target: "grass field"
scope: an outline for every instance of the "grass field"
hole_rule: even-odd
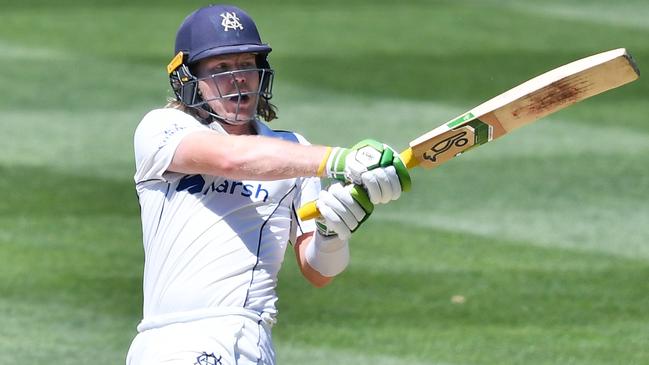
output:
[[[390,206],[381,207],[352,240],[352,265],[329,288],[313,289],[300,276],[289,251],[280,279],[280,320],[274,331],[279,364],[479,365],[486,364],[649,364],[649,111],[649,82],[643,80],[584,102],[431,171],[413,170],[414,190]],[[194,1],[23,0],[19,2],[0,0],[0,149],[0,364],[121,364],[141,315],[142,249],[138,206],[133,185],[132,133],[140,118],[170,95],[164,69],[171,56],[176,28],[188,12],[205,3]],[[387,1],[236,1],[254,16],[265,40],[274,47],[270,62],[276,70],[275,100],[281,111],[274,128],[298,130],[314,143],[348,145],[368,136],[386,141],[401,150],[411,139],[475,105],[535,75],[578,58],[617,47],[627,47],[635,56],[642,71],[649,72],[649,4],[644,0],[547,0],[541,3],[529,0]]]

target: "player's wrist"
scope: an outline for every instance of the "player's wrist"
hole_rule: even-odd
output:
[[[341,239],[338,235],[323,236],[320,232],[316,232],[305,250],[305,258],[310,267],[317,271],[322,275],[328,277],[332,277],[337,275],[343,271],[348,266],[349,260],[349,247],[348,240]]]
[[[327,163],[334,147],[326,146],[325,154],[323,156],[319,165],[317,169],[316,176],[320,177],[324,177],[328,176],[327,169],[326,171],[327,165]]]

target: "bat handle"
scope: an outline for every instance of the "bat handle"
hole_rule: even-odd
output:
[[[419,161],[414,157],[413,152],[411,148],[407,148],[407,149],[401,152],[400,155],[401,160],[402,160],[408,169],[411,169],[415,167],[419,164]]]
[[[300,207],[297,212],[298,215],[302,221],[313,219],[314,219],[320,216],[320,213],[317,207],[316,202],[317,201],[311,201]]]
[[[297,213],[302,221],[314,219],[320,216],[320,213],[314,200],[305,204],[298,209]],[[410,169],[418,165],[418,161],[414,158],[412,149],[409,148],[400,153],[400,157],[408,169]]]

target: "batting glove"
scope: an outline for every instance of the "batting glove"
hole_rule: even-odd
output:
[[[396,151],[387,145],[374,140],[369,139],[359,142],[350,149],[337,147],[333,148],[327,158],[325,165],[325,171],[327,176],[338,180],[363,186],[369,195],[370,201],[374,204],[385,203],[399,198],[402,191],[410,191],[411,181],[407,168]]]
[[[316,204],[321,215],[316,221],[319,234],[326,237],[337,235],[341,240],[348,240],[353,232],[369,217],[373,210],[374,206],[363,189],[356,188],[351,184],[344,186],[340,183],[335,183],[325,190],[321,190]]]

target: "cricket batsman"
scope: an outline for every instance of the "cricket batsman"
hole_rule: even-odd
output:
[[[213,5],[194,10],[182,23],[177,31],[174,55],[167,69],[175,98],[165,107],[150,111],[137,126],[134,137],[136,171],[134,177],[141,213],[145,259],[143,278],[143,316],[126,358],[127,365],[191,365],[276,364],[270,331],[277,318],[277,278],[287,245],[292,245],[300,269],[305,278],[316,287],[324,286],[345,269],[349,261],[349,240],[358,227],[370,217],[375,204],[391,202],[410,187],[410,177],[398,153],[385,144],[367,139],[349,148],[311,145],[298,133],[272,130],[266,123],[277,117],[277,109],[271,102],[274,71],[267,60],[272,47],[262,42],[254,21],[242,10],[233,6]],[[316,220],[300,220],[295,209],[314,199],[321,214]],[[336,182],[322,188],[321,177]]]

